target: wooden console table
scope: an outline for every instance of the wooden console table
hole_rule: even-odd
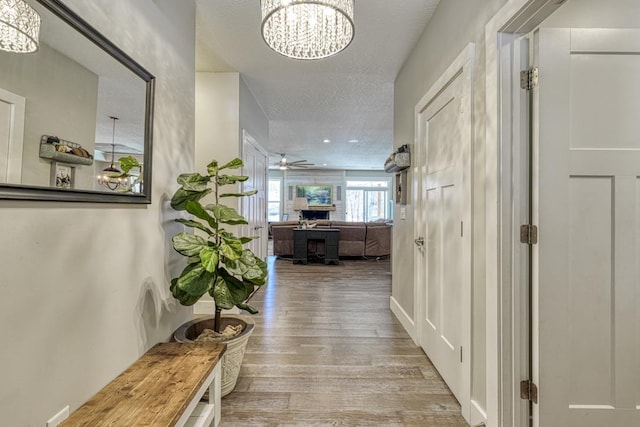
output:
[[[61,426],[89,426],[93,427],[108,426],[152,426],[156,427],[191,426],[217,426],[220,420],[221,376],[221,358],[226,349],[226,344],[212,343],[178,343],[173,342],[157,344],[120,375],[107,385],[63,422]],[[209,392],[208,402],[199,402],[207,389]]]
[[[300,263],[307,264],[308,260],[308,240],[324,240],[325,244],[325,264],[339,264],[338,248],[339,240],[339,229],[319,228],[309,228],[307,229],[294,229],[294,245],[293,264]]]

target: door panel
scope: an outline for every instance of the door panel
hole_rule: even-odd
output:
[[[9,161],[9,155],[8,155],[11,144],[11,135],[10,130],[12,122],[11,118],[12,112],[11,104],[9,104],[0,100],[0,155],[0,178],[0,182],[7,182],[7,176]]]
[[[260,149],[256,141],[245,131],[243,131],[243,174],[249,177],[243,184],[243,192],[255,190],[259,192],[252,196],[242,198],[242,213],[249,223],[242,227],[242,235],[249,237],[258,237],[247,244],[247,248],[263,260],[267,255],[267,214],[266,210],[268,158],[266,152]]]
[[[427,220],[426,225],[426,248],[428,260],[425,266],[427,281],[425,285],[424,304],[429,308],[426,319],[428,323],[422,330],[421,345],[453,393],[458,397],[463,387],[463,375],[459,353],[462,346],[461,335],[455,328],[461,328],[460,309],[463,282],[456,275],[463,267],[464,259],[459,229],[455,230],[454,224],[460,224],[463,214],[460,200],[463,196],[461,168],[456,165],[444,166],[457,156],[454,152],[461,149],[458,142],[450,137],[455,132],[445,132],[447,128],[454,129],[457,125],[457,115],[445,114],[457,106],[458,102],[447,102],[449,108],[438,109],[433,116],[428,116],[425,121],[427,156],[430,156],[432,142],[436,148],[435,161],[431,163],[438,170],[427,174],[424,185],[427,203],[423,207],[426,211]],[[450,96],[455,101],[455,87],[450,91],[446,91],[443,96]]]
[[[533,409],[537,426],[621,426],[640,425],[640,337],[638,333],[640,296],[639,243],[640,193],[637,186],[640,171],[637,117],[640,113],[640,49],[635,40],[640,39],[640,31],[627,30],[541,29],[536,36],[535,57],[540,70],[540,83],[536,90],[537,108],[535,121],[537,165],[534,180],[534,220],[539,224],[539,242],[534,251],[534,379],[539,385],[539,404]]]
[[[606,345],[594,347],[593,342],[609,343],[612,338],[612,293],[613,289],[612,272],[613,257],[611,236],[613,223],[612,214],[615,208],[613,204],[612,181],[611,177],[596,177],[580,176],[570,178],[569,246],[573,249],[570,254],[570,294],[571,302],[569,316],[573,324],[570,339],[571,382],[570,401],[577,402],[609,402],[611,396],[612,372],[611,347]],[[590,357],[581,357],[587,353]],[[589,375],[582,374],[590,371]]]
[[[443,225],[442,223],[443,236],[448,236],[442,242],[442,307],[445,308],[442,313],[441,337],[449,347],[452,358],[457,359],[457,352],[462,345],[461,338],[461,322],[462,280],[461,274],[462,268],[460,258],[462,254],[462,245],[459,227],[461,215],[456,215],[451,213],[460,213],[459,201],[461,190],[460,186],[449,185],[442,188]]]
[[[24,124],[26,99],[20,96],[0,88],[0,183],[7,183],[20,184],[22,179],[23,147]]]
[[[427,219],[427,229],[426,252],[427,260],[426,279],[426,288],[425,301],[427,310],[426,313],[426,321],[435,334],[441,328],[441,289],[442,263],[441,251],[438,249],[441,244],[441,225],[440,225],[442,208],[440,203],[441,197],[437,188],[433,188],[426,191],[426,206],[430,207],[426,211]],[[421,342],[427,341],[427,336]]]
[[[424,249],[416,252],[416,285],[418,289],[418,341],[462,406],[462,415],[469,420],[470,406],[470,369],[469,358],[463,358],[464,351],[470,350],[471,238],[470,226],[471,220],[471,167],[470,163],[471,123],[469,112],[471,71],[468,67],[469,56],[461,55],[440,80],[427,94],[416,108],[417,133],[422,159],[419,169],[420,173],[419,222],[417,227],[418,237],[424,236]],[[466,233],[462,232],[463,222],[470,228]]]

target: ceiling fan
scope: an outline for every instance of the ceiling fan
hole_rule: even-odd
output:
[[[315,164],[311,163],[308,163],[307,160],[287,161],[285,153],[280,153],[281,158],[279,162],[275,164],[282,170],[290,169],[295,168],[306,168]]]

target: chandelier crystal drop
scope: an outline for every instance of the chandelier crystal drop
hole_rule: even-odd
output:
[[[17,53],[31,53],[37,51],[39,47],[38,41],[41,21],[39,14],[23,0],[0,0],[0,50]]]
[[[262,35],[267,45],[275,51],[285,56],[296,59],[320,59],[334,55],[347,47],[352,41],[354,34],[354,24],[353,20],[354,6],[354,0],[261,0],[262,14]]]

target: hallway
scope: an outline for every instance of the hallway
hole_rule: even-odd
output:
[[[222,426],[310,426],[333,425],[369,426],[467,426],[459,413],[460,407],[421,349],[414,344],[389,309],[391,278],[389,260],[341,260],[339,267],[321,264],[292,265],[291,260],[268,258],[270,276],[268,284],[257,292],[250,302],[261,310],[255,317],[257,328],[249,343],[236,389],[222,401]]]

